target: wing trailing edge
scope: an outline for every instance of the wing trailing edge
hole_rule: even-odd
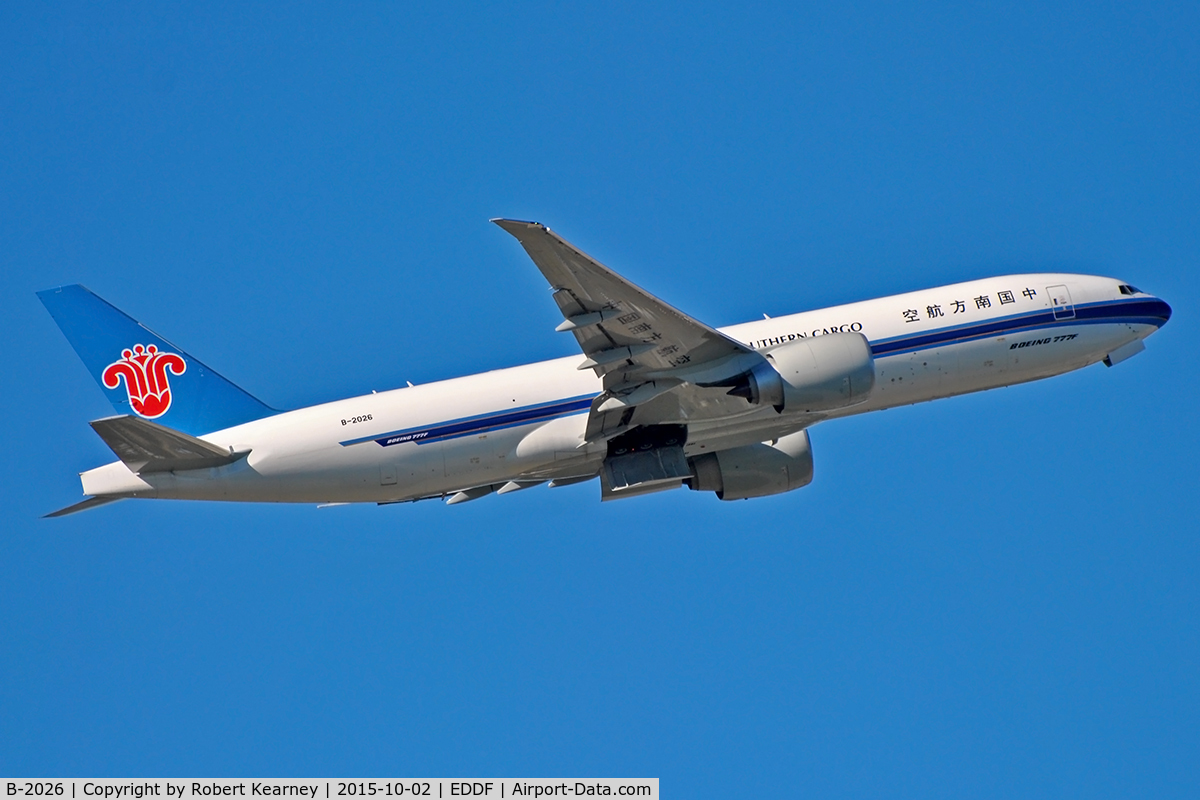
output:
[[[585,358],[577,368],[594,370],[605,386],[591,408],[585,436],[586,443],[608,440],[640,426],[672,423],[680,419],[745,412],[745,403],[706,386],[720,386],[764,362],[761,353],[671,306],[574,247],[540,223],[506,219],[491,220],[517,240],[554,290],[553,298],[564,318],[556,330],[573,333]],[[650,402],[664,398],[650,409]]]

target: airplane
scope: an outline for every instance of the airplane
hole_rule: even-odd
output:
[[[575,337],[583,357],[567,357],[285,411],[271,408],[78,284],[45,290],[39,297],[118,413],[89,423],[118,459],[80,474],[85,500],[46,515],[58,517],[127,498],[300,503],[398,503],[441,498],[448,506],[546,484],[553,488],[598,479],[602,502],[684,487],[729,501],[775,495],[804,487],[814,478],[809,429],[819,422],[1050,377],[1100,362],[1112,366],[1144,350],[1144,340],[1170,320],[1169,304],[1116,278],[1058,273],[1004,275],[714,329],[631,283],[538,223],[496,218],[493,222],[516,239],[549,283],[563,320],[556,330]]]

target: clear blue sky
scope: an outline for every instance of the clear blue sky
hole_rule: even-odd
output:
[[[1200,15],[1195,4],[689,4],[206,4],[186,12],[153,3],[3,3],[0,13],[0,312],[5,337],[0,578],[0,774],[70,776],[661,776],[664,796],[1026,797],[1200,795],[1200,564],[1195,352],[1200,244]],[[486,220],[499,215],[538,220],[675,305],[719,325],[1006,272],[1065,270],[1115,275],[1168,299],[1176,315],[1135,360],[1031,384],[816,427],[816,482],[793,495],[732,504],[686,490],[600,506],[596,485],[531,491],[467,504],[337,508],[126,502],[58,521],[37,518],[80,497],[76,474],[111,458],[86,421],[113,413],[33,292],[80,281],[273,405],[289,407],[573,353],[542,279],[516,243]]]

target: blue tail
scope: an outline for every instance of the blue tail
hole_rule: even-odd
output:
[[[133,414],[192,435],[200,435],[278,413],[221,376],[193,357],[152,332],[81,285],[70,285],[38,292],[38,296],[119,414]]]

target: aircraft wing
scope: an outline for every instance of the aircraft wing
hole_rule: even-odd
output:
[[[687,416],[688,399],[675,390],[687,383],[693,386],[715,385],[743,373],[762,361],[763,357],[745,345],[678,310],[589,257],[539,223],[496,218],[495,223],[516,238],[551,285],[554,298],[565,320],[556,330],[572,332],[586,357],[578,369],[592,369],[603,378],[604,392],[593,402],[586,437],[590,442],[610,438],[634,426],[678,421],[680,414]],[[670,404],[659,403],[659,413],[634,411],[671,391],[685,408],[680,411]]]

